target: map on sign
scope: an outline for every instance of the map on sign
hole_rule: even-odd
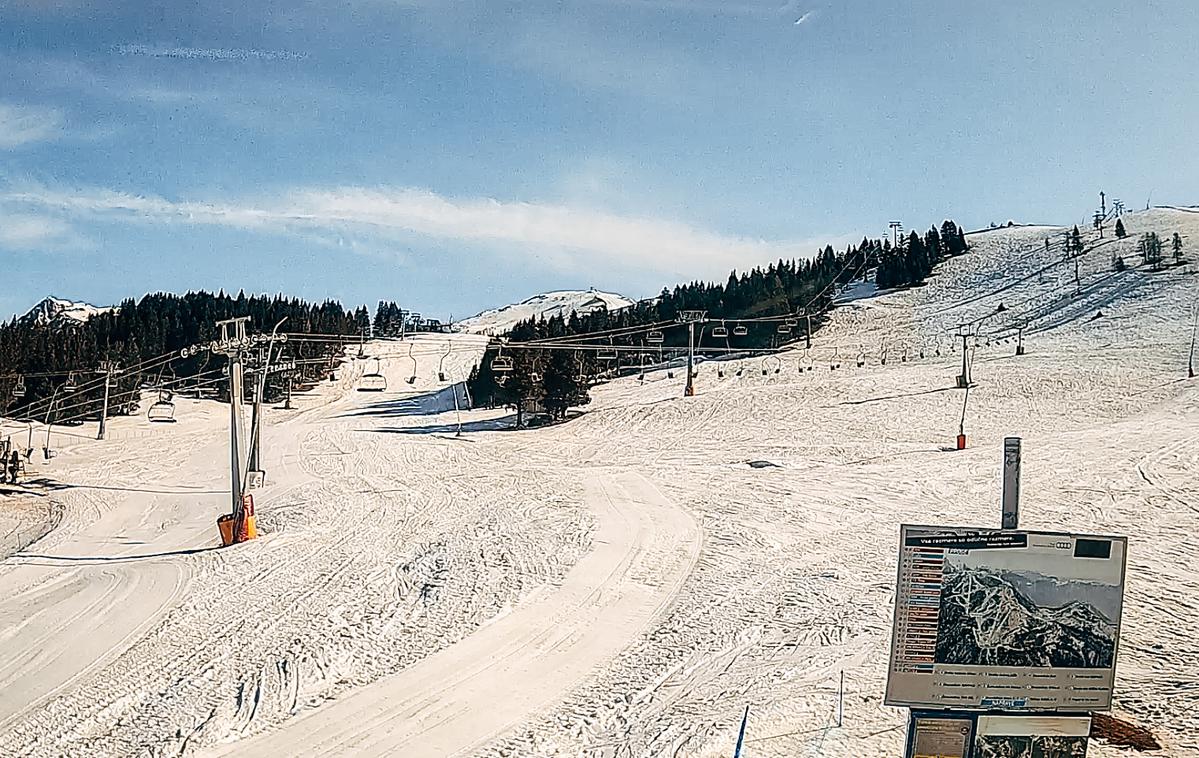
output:
[[[1090,728],[1090,717],[1044,717],[978,716],[973,758],[1085,758]]]
[[[909,726],[909,746],[906,758],[969,758],[974,729],[974,716],[957,716],[949,714],[939,714],[925,715],[913,714]]]
[[[902,529],[895,613],[886,703],[895,706],[1057,711],[1103,710],[1110,707],[1122,604],[1126,538],[1049,533],[904,525]]]
[[[936,711],[913,711],[910,718],[905,758],[1085,758],[1090,730],[1090,716],[1031,715],[999,715]]]

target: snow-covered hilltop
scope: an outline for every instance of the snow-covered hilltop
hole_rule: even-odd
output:
[[[534,296],[522,302],[485,311],[455,324],[455,330],[470,333],[496,335],[505,333],[519,322],[536,317],[550,318],[557,315],[568,317],[572,312],[585,314],[601,310],[613,311],[632,305],[635,301],[618,294],[589,289],[585,290],[567,290],[550,292]]]
[[[96,306],[83,302],[77,302],[52,296],[48,296],[38,303],[19,319],[21,323],[52,327],[76,325],[84,322],[96,315],[114,310],[114,307],[104,307]]]

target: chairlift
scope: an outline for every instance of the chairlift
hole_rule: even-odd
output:
[[[65,392],[74,392],[77,388],[76,372],[70,372],[63,388]]]
[[[664,333],[658,330],[654,330],[647,333],[646,342],[650,344],[662,344],[664,341]]]
[[[721,325],[715,326],[712,330],[712,336],[715,338],[727,338],[729,334],[727,327],[722,324]]]
[[[792,326],[788,323],[783,322],[779,324],[776,330],[778,334],[784,335],[791,334],[792,330]]]
[[[376,364],[373,371],[369,372],[363,374],[360,385],[358,386],[357,391],[362,392],[384,392],[387,388],[386,378],[381,374],[381,363],[378,358],[375,358]]]
[[[17,378],[17,380],[12,390],[12,394],[14,398],[23,398],[26,394],[26,388],[23,376]]]
[[[615,348],[603,348],[598,351],[597,358],[604,361],[616,360],[618,357],[618,353]]]
[[[158,400],[151,405],[147,412],[147,418],[150,422],[157,423],[175,423],[175,405],[171,399],[171,394],[166,392],[160,392]]]
[[[743,337],[748,335],[748,328],[743,325],[739,325],[734,327],[732,334],[736,337]]]

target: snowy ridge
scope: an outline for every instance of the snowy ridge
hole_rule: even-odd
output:
[[[573,313],[586,314],[601,310],[613,311],[632,306],[635,301],[618,294],[589,289],[555,291],[537,295],[519,303],[488,310],[458,322],[455,326],[455,331],[491,335],[498,335],[510,331],[517,323],[532,318],[549,318],[560,315],[567,319]]]
[[[78,302],[52,296],[48,296],[38,303],[19,319],[20,323],[55,327],[81,324],[96,315],[113,311],[115,307],[104,307],[96,306],[83,302]]]

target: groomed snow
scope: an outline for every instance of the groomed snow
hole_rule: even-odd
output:
[[[1199,550],[1191,539],[1199,509],[1199,389],[1185,377],[1198,278],[1191,267],[1114,273],[1112,252],[1135,264],[1135,238],[1148,229],[1199,241],[1199,214],[1156,208],[1124,216],[1128,240],[1109,240],[1080,262],[1080,283],[1060,252],[1062,229],[1011,227],[970,236],[973,252],[946,263],[925,287],[846,301],[806,351],[701,366],[696,398],[682,399],[682,378],[661,371],[600,386],[584,416],[563,426],[512,433],[506,410],[465,411],[460,439],[450,384],[435,381],[439,363],[451,382],[463,377],[487,338],[473,335],[422,335],[413,342],[417,383],[403,342],[368,342],[367,353],[380,356],[390,387],[381,395],[353,391],[369,361],[354,361],[292,411],[270,410],[264,450],[270,483],[256,494],[264,538],[218,551],[213,519],[228,506],[223,492],[225,407],[189,400],[172,427],[118,418],[108,441],[72,440],[40,473],[71,485],[50,495],[63,509],[59,527],[0,566],[0,754],[20,755],[328,754],[437,756],[728,756],[744,705],[750,705],[748,756],[868,758],[901,755],[906,712],[881,706],[890,634],[899,523],[998,525],[1002,437],[1024,437],[1022,527],[1129,535],[1129,573],[1117,676],[1116,714],[1154,729],[1172,757],[1199,752]],[[950,452],[962,410],[955,326],[983,318],[966,421],[970,449]],[[839,673],[846,679],[845,726],[834,726]],[[1128,753],[1093,742],[1090,756],[1114,758]],[[1028,354],[1013,355],[1021,328]]]

